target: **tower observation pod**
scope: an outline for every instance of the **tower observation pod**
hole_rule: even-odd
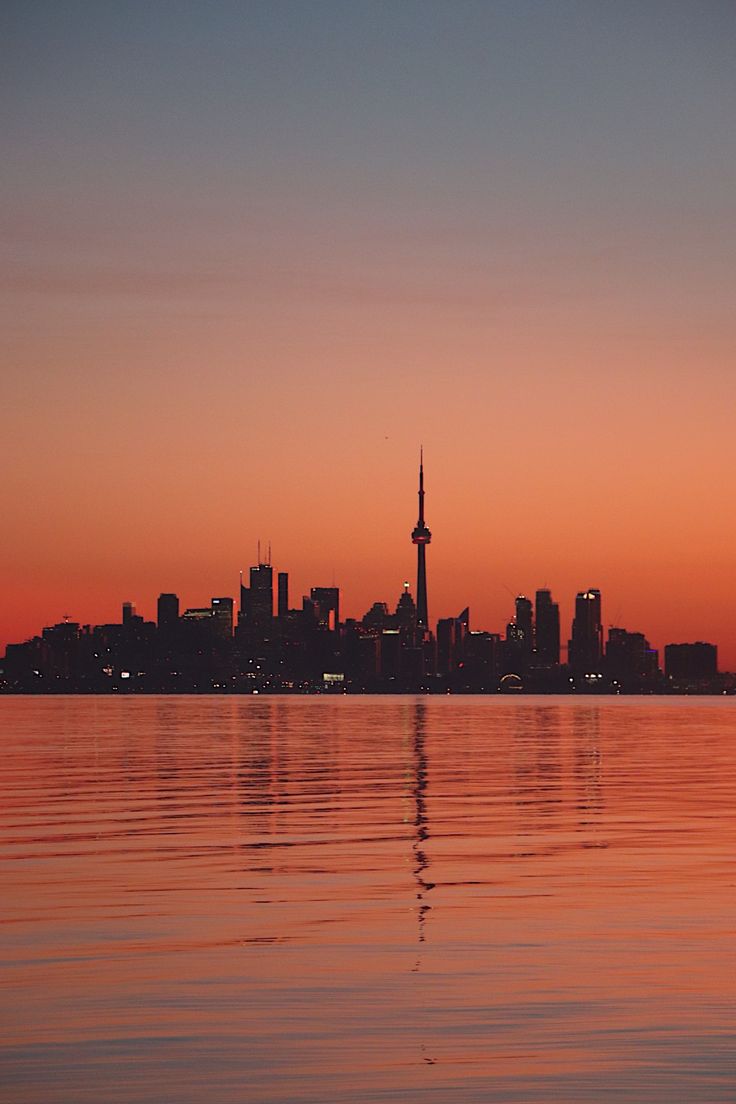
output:
[[[419,503],[419,514],[417,523],[411,534],[412,541],[417,547],[417,628],[427,631],[429,626],[428,617],[426,569],[426,547],[431,541],[431,533],[426,524],[424,516],[424,497],[423,450],[420,450],[419,483],[418,497]]]

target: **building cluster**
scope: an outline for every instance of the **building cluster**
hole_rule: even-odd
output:
[[[728,678],[718,674],[716,645],[701,642],[666,645],[663,671],[657,654],[643,634],[610,627],[604,640],[600,590],[590,589],[578,593],[564,662],[558,605],[548,589],[537,589],[534,600],[520,595],[504,634],[472,630],[468,607],[457,616],[438,620],[434,634],[429,627],[426,558],[431,535],[424,518],[424,472],[420,459],[418,521],[410,536],[417,549],[416,602],[406,582],[394,608],[376,601],[361,619],[341,618],[339,587],[314,587],[295,609],[290,606],[288,573],[274,573],[269,557],[250,568],[247,586],[242,577],[237,607],[232,597],[213,597],[208,606],[181,610],[177,594],[161,593],[155,623],[138,615],[132,603],[123,603],[121,622],[92,627],[68,621],[44,629],[40,637],[8,646],[0,675],[0,687],[7,692],[347,692],[571,692],[602,693],[719,692],[734,688]]]

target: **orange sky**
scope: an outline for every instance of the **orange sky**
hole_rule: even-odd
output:
[[[23,638],[66,615],[85,623],[116,619],[125,598],[153,617],[158,591],[177,590],[185,606],[236,592],[238,571],[254,562],[257,539],[272,540],[274,567],[291,572],[293,605],[310,586],[339,582],[345,615],[361,616],[373,600],[396,601],[404,577],[413,580],[417,453],[425,446],[430,617],[447,616],[470,604],[473,627],[502,631],[517,593],[548,585],[561,603],[565,640],[574,593],[592,585],[603,590],[604,622],[646,633],[654,645],[701,638],[718,643],[721,666],[736,669],[736,524],[730,490],[736,463],[734,350],[736,82],[715,5],[695,31],[679,8],[664,31],[643,13],[599,20],[570,6],[567,21],[522,3],[516,13],[469,8],[462,26],[445,7],[387,9],[373,25],[353,6],[344,7],[329,31],[263,10],[254,24],[234,5],[206,28],[192,12],[172,29],[157,11],[125,23],[110,12],[39,19],[35,5],[11,18],[8,256],[3,337],[0,644]]]

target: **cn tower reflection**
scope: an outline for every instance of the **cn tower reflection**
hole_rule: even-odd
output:
[[[426,940],[426,927],[427,915],[431,910],[431,906],[426,901],[426,896],[434,887],[434,883],[427,879],[426,874],[430,864],[425,847],[430,837],[426,800],[428,769],[428,763],[426,751],[426,703],[421,699],[417,699],[414,704],[412,723],[413,733],[412,749],[413,767],[414,833],[412,848],[414,859],[413,875],[416,883],[418,942],[422,945]],[[419,958],[413,970],[418,970],[420,966]]]

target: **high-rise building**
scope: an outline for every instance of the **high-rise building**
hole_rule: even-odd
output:
[[[568,650],[568,661],[571,669],[581,673],[594,673],[600,670],[603,652],[603,633],[601,619],[601,593],[596,588],[577,593],[574,619],[572,625],[572,632]]]
[[[424,515],[424,500],[423,451],[420,450],[419,485],[418,495],[419,503],[419,514],[417,524],[411,534],[412,541],[417,547],[417,598],[416,602],[417,616],[417,626],[423,633],[429,629],[427,593],[426,566],[426,548],[431,540],[431,533],[425,522]]]
[[[251,626],[255,629],[262,631],[267,631],[271,628],[273,617],[273,569],[270,564],[261,563],[250,568],[249,607],[249,617]]]
[[[228,640],[232,638],[233,630],[233,623],[234,603],[232,598],[228,597],[213,597],[211,601],[211,606],[212,616],[215,621],[215,631],[217,635]]]
[[[159,630],[164,631],[170,631],[177,625],[179,618],[179,599],[177,595],[173,593],[160,593],[157,604],[157,622]]]
[[[665,646],[665,675],[672,683],[693,684],[715,678],[718,672],[717,653],[717,645],[703,642],[670,644]]]
[[[395,614],[395,620],[398,627],[404,632],[405,636],[414,636],[417,621],[416,606],[410,591],[408,582],[405,582],[402,592],[397,603]]]
[[[457,630],[457,620],[451,616],[437,621],[437,668],[438,674],[445,676],[455,669],[457,646],[456,634]]]
[[[339,630],[339,587],[313,587],[310,592],[310,599],[313,604],[317,627],[323,630],[334,631]]]
[[[522,651],[527,659],[531,656],[533,645],[533,609],[531,600],[520,594],[515,600],[515,621]]]
[[[132,621],[136,614],[135,604],[133,602],[127,601],[122,603],[122,625],[129,625]]]
[[[535,632],[536,658],[539,663],[545,665],[555,665],[560,663],[560,633],[559,610],[558,604],[552,601],[551,592],[547,589],[536,590],[535,601]]]
[[[658,675],[658,654],[642,633],[630,632],[622,628],[612,627],[608,631],[608,638],[606,646],[606,672],[610,679],[620,684],[625,688],[639,688],[647,684],[654,684]]]
[[[288,585],[288,572],[279,572],[277,578],[277,614],[279,619],[284,618],[288,615],[289,608]]]

